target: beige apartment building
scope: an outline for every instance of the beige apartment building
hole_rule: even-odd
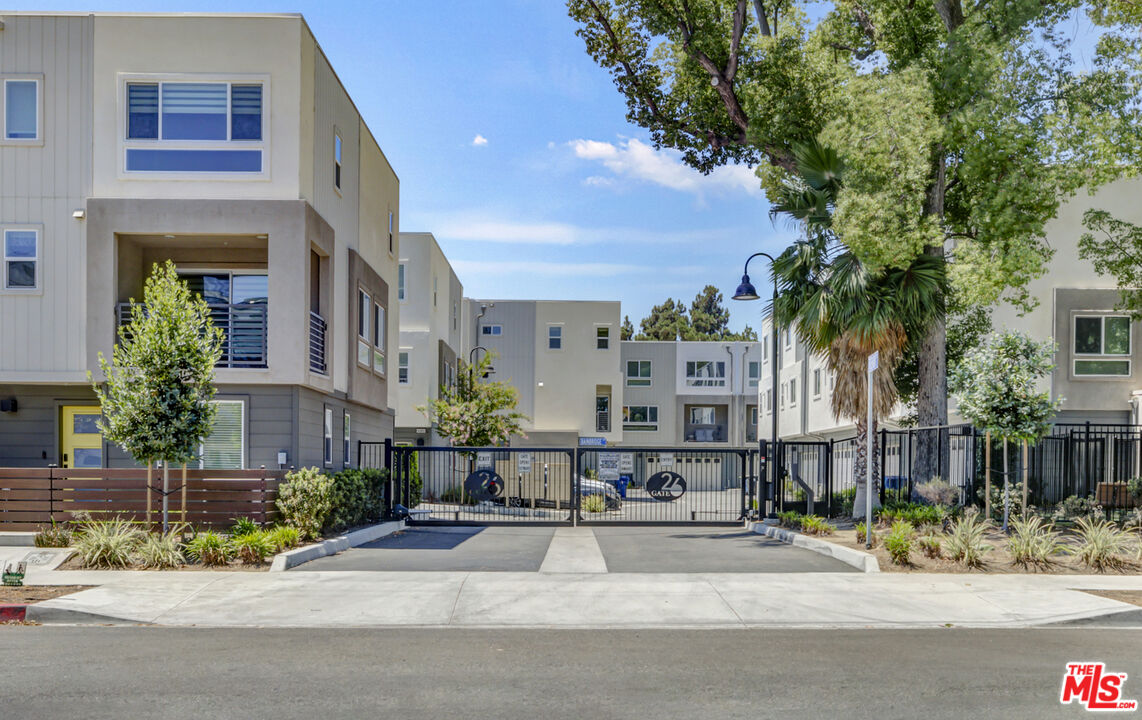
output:
[[[203,442],[201,465],[219,468],[308,465],[337,468],[355,463],[355,441],[391,438],[394,420],[388,394],[394,365],[387,339],[396,335],[399,180],[301,15],[174,15],[3,13],[0,17],[0,221],[5,263],[0,298],[0,466],[119,466],[132,461],[100,438],[93,422],[99,411],[86,374],[100,375],[96,357],[110,355],[118,324],[130,317],[152,265],[171,259],[191,287],[205,298],[228,339],[217,372],[219,415],[214,433]]]

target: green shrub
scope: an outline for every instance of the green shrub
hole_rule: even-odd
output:
[[[1003,519],[1004,507],[1004,489],[1002,479],[991,482],[991,519],[999,521]],[[1008,485],[1007,494],[1009,501],[1009,517],[1021,516],[1023,512],[1023,482],[1013,482]],[[982,507],[985,496],[985,487],[982,483],[977,491],[977,496]]]
[[[175,527],[165,534],[157,533],[150,533],[144,534],[134,553],[134,560],[144,568],[153,569],[166,569],[175,568],[185,564],[185,558],[180,548],[182,527]]]
[[[1142,476],[1138,476],[1130,479],[1127,483],[1127,488],[1128,492],[1140,509],[1142,509]]]
[[[983,563],[983,557],[994,547],[986,542],[986,537],[990,522],[985,518],[981,517],[977,509],[972,508],[959,519],[952,522],[944,543],[948,554],[952,559],[969,567],[981,567]]]
[[[298,469],[287,474],[285,483],[280,486],[276,504],[285,524],[298,529],[302,539],[315,538],[319,536],[322,527],[332,507],[332,479],[315,467]]]
[[[262,531],[255,532],[235,537],[230,540],[235,553],[243,564],[254,565],[263,563],[269,555],[274,554],[276,546],[270,537],[270,533]]]
[[[1055,530],[1052,524],[1046,523],[1038,516],[1031,516],[1026,519],[1014,518],[1011,523],[1013,531],[1007,542],[1007,550],[1012,556],[1013,563],[1027,567],[1031,565],[1045,567],[1050,564],[1053,556],[1065,550],[1065,546],[1060,541],[1060,535]]]
[[[801,530],[807,534],[814,535],[829,536],[835,533],[836,527],[827,522],[825,519],[815,515],[801,517]]]
[[[72,534],[70,530],[64,526],[55,524],[54,518],[49,526],[41,526],[34,539],[34,543],[35,547],[48,548],[66,548],[71,546]]]
[[[893,524],[889,532],[884,539],[885,547],[894,562],[899,565],[911,565],[911,554],[913,550],[915,531],[912,525],[904,520],[897,520]]]
[[[960,504],[960,489],[938,477],[934,477],[928,482],[914,485],[913,493],[929,505],[940,506],[952,506]]]
[[[927,558],[934,559],[939,559],[942,555],[942,546],[941,539],[937,536],[933,534],[921,536],[917,542],[920,549]]]
[[[776,513],[777,515],[780,526],[793,529],[799,529],[801,526],[802,515],[795,511],[784,511]]]
[[[197,534],[186,546],[187,553],[196,560],[207,566],[226,566],[234,556],[234,548],[229,539],[213,531],[206,531]]]
[[[881,522],[887,525],[894,523],[899,520],[904,520],[916,528],[927,525],[937,525],[941,524],[946,515],[946,511],[943,507],[909,502],[895,502],[888,503],[877,512],[877,516]]]
[[[413,452],[410,459],[408,471],[409,490],[408,507],[415,508],[422,502],[423,488],[423,479],[419,467],[419,452]]]
[[[1105,515],[1104,509],[1098,503],[1093,495],[1086,497],[1073,495],[1066,498],[1057,505],[1053,516],[1058,520],[1071,521],[1082,518],[1101,517]]]
[[[1110,568],[1120,567],[1124,561],[1121,555],[1129,548],[1130,535],[1110,522],[1089,517],[1078,518],[1075,526],[1079,541],[1075,553],[1083,564],[1100,572]]]
[[[280,525],[267,532],[267,537],[276,552],[281,552],[296,547],[300,542],[300,534],[297,529],[289,526]]]
[[[853,513],[853,507],[855,502],[856,490],[855,486],[832,494],[832,506],[839,506],[841,516],[847,517],[851,517]]]
[[[128,521],[117,518],[103,521],[92,520],[84,521],[77,532],[74,547],[84,567],[125,568],[130,564],[132,556],[142,539],[144,533]]]
[[[590,513],[595,513],[604,512],[606,508],[605,498],[600,494],[596,493],[582,497],[580,506],[582,511]]]
[[[867,522],[860,522],[855,525],[857,542],[861,544],[866,544],[866,538],[871,540],[871,546],[874,547],[877,545],[878,538],[875,532],[875,529],[873,529],[870,536],[870,527],[873,527]]]
[[[252,534],[260,530],[259,523],[248,517],[240,517],[234,519],[234,523],[231,528],[229,533],[232,537]]]
[[[344,470],[332,475],[331,508],[324,521],[323,530],[327,532],[339,532],[346,529],[377,521],[385,514],[384,487],[388,479],[388,472],[383,470],[365,468]]]
[[[1124,529],[1130,529],[1132,528],[1139,531],[1142,531],[1142,507],[1136,507],[1122,519],[1122,525]]]

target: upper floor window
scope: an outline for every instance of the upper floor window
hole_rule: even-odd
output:
[[[786,328],[784,332],[784,343],[786,348],[790,348],[792,343],[792,336],[790,328]]]
[[[495,324],[493,325],[485,325],[481,327],[481,334],[485,336],[501,336],[503,333],[503,329],[502,325]]]
[[[609,327],[596,327],[596,345],[597,349],[609,349]]]
[[[374,302],[373,353],[373,370],[382,375],[386,373],[386,346],[387,332],[385,308]]]
[[[626,362],[626,385],[630,387],[649,387],[652,383],[652,363],[648,360],[631,360]]]
[[[433,279],[433,307],[436,307],[438,303],[438,278],[434,274]]]
[[[821,394],[821,373],[820,369],[814,369],[813,374],[813,393],[814,397],[819,397]]]
[[[334,185],[337,189],[341,189],[342,160],[343,142],[339,133],[335,132],[334,135]]]
[[[370,319],[372,304],[371,295],[359,288],[358,293],[358,339],[357,362],[367,368],[371,367],[372,350],[370,339],[371,332]]]
[[[714,407],[710,406],[691,406],[689,409],[689,424],[694,425],[712,425],[716,424],[716,412]]]
[[[391,254],[395,252],[394,245],[394,213],[390,210],[388,213],[388,237],[389,253]]]
[[[763,335],[761,344],[762,348],[762,356],[763,362],[769,363],[769,356],[770,352],[769,349],[770,345],[768,335]]]
[[[562,349],[562,326],[558,325],[550,325],[548,328],[548,349]]]
[[[40,254],[39,241],[39,231],[35,229],[14,229],[3,230],[3,289],[8,290],[36,290],[39,286],[39,278],[38,267]]]
[[[749,424],[753,426],[758,426],[758,407],[755,405],[749,407]]]
[[[401,350],[398,354],[398,384],[406,385],[410,383],[409,374],[409,351]]]
[[[623,406],[623,431],[658,431],[658,406],[637,405],[637,406]]]
[[[348,468],[351,463],[351,420],[349,411],[345,410],[343,414],[343,465]]]
[[[40,80],[33,78],[8,78],[3,81],[4,133],[4,140],[20,142],[36,142],[40,140],[41,123],[40,118]]]
[[[1079,376],[1129,376],[1131,372],[1131,322],[1129,317],[1121,315],[1085,316],[1075,316],[1073,345],[1074,357],[1074,375]]]
[[[726,383],[725,378],[725,361],[686,361],[686,385],[693,387],[724,387]]]
[[[458,329],[458,318],[459,310],[458,301],[454,301],[453,304],[452,316],[452,320],[453,330]]]
[[[790,397],[789,401],[791,406],[795,406],[797,401],[797,394],[796,390],[797,386],[796,379],[790,379],[789,384],[789,391]]]
[[[146,82],[126,82],[125,171],[130,172],[222,173],[261,173],[263,169],[264,132],[263,117],[264,87],[262,83],[158,81]]]
[[[748,387],[757,387],[760,379],[760,363],[757,361],[749,361],[747,367]]]
[[[406,298],[406,265],[402,263],[398,265],[398,300],[403,302]]]

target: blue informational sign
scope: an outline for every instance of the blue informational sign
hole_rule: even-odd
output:
[[[606,437],[579,437],[579,446],[606,446],[607,442]]]

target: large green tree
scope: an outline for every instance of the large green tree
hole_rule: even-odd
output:
[[[1114,217],[1104,210],[1088,210],[1084,215],[1084,224],[1088,230],[1079,240],[1080,257],[1091,260],[1097,273],[1114,277],[1121,293],[1119,308],[1130,312],[1135,319],[1142,319],[1142,227]]]
[[[639,333],[635,336],[634,340],[648,340],[671,341],[687,339],[691,331],[689,318],[686,313],[686,308],[681,300],[667,299],[666,301],[653,307],[649,315],[641,320]]]
[[[212,324],[209,308],[201,297],[192,294],[177,274],[174,265],[169,260],[163,265],[156,264],[145,283],[143,304],[135,307],[130,321],[121,325],[110,362],[100,352],[99,361],[105,381],[93,385],[102,407],[101,431],[107,440],[118,445],[139,462],[151,467],[157,460],[163,462],[163,532],[168,531],[168,501],[170,465],[195,460],[202,439],[210,433],[215,414],[213,382],[216,364],[222,355],[223,331]]]
[[[726,162],[756,165],[771,198],[795,169],[793,144],[818,139],[837,151],[851,171],[836,204],[835,228],[864,267],[907,269],[918,255],[931,255],[969,304],[991,304],[1002,296],[1025,307],[1034,303],[1025,290],[1029,280],[1043,273],[1051,253],[1043,229],[1060,204],[1085,184],[1092,187],[1137,170],[1142,150],[1140,11],[1136,0],[983,0],[970,4],[949,0],[901,3],[894,0],[837,0],[825,4],[794,0],[567,0],[590,57],[609,72],[626,101],[628,120],[647,129],[656,146],[678,148],[687,164],[706,172]],[[947,423],[946,327],[943,313],[931,318],[918,343],[917,417],[922,426]],[[1098,37],[1085,68],[1073,60],[1071,26],[1077,22],[1097,27]],[[934,442],[918,446],[916,469],[922,478],[937,471]]]

